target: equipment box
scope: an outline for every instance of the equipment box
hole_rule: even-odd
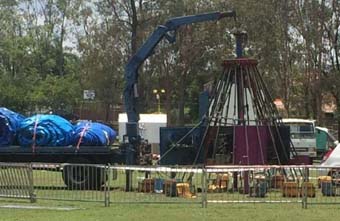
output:
[[[175,197],[177,196],[177,181],[174,179],[170,179],[172,180],[165,180],[164,183],[164,191],[166,196]]]
[[[271,180],[271,188],[277,189],[281,189],[283,186],[284,180],[284,176],[282,175],[274,175]]]
[[[150,193],[154,192],[154,184],[155,180],[153,179],[145,179],[142,181],[138,182],[138,191],[141,192]]]
[[[164,179],[156,178],[154,184],[154,192],[157,193],[163,193],[164,191]]]
[[[255,185],[256,186],[252,187],[253,192],[252,192],[254,197],[265,197],[265,196],[267,192],[267,187],[268,183],[263,180],[258,180]]]
[[[294,182],[284,182],[282,188],[282,196],[285,197],[297,197],[301,194],[298,193],[300,192],[299,189],[298,183]]]
[[[190,188],[190,184],[188,183],[178,183],[176,184],[177,194],[178,196],[186,198],[195,198],[195,194],[192,193]]]
[[[322,181],[321,184],[321,191],[323,196],[335,196],[336,194],[336,187],[337,186],[333,185],[332,181],[329,181],[325,180],[327,181]]]
[[[315,188],[313,183],[309,182],[305,182],[303,183],[302,183],[300,191],[301,192],[300,196],[302,197],[305,196],[306,193],[307,197],[315,197]]]

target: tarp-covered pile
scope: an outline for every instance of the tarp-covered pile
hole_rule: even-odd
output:
[[[24,120],[24,116],[21,115],[10,110],[6,108],[1,107],[0,110],[0,146],[3,146],[10,145],[14,144],[17,130],[19,127],[20,123]]]
[[[75,127],[74,144],[76,146],[104,146],[109,145],[113,143],[117,135],[117,133],[111,128],[103,124],[99,123],[91,122],[87,121],[83,121],[78,123]]]
[[[112,144],[116,138],[117,134],[113,129],[104,124],[87,121],[82,121],[74,126],[67,120],[57,115],[38,114],[27,118],[6,108],[0,108],[0,146],[5,146],[16,145],[33,147],[44,146],[68,146],[73,145],[78,147],[81,146],[107,146]]]
[[[70,122],[63,118],[59,116],[55,115],[36,115],[31,117],[27,118],[21,122],[18,137],[19,142],[21,146],[67,146],[72,144],[73,137],[74,131],[73,126]]]

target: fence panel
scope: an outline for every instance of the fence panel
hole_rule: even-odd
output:
[[[191,203],[202,204],[202,192],[203,188],[202,183],[203,176],[202,175],[202,169],[186,168],[154,167],[127,167],[113,166],[110,171],[114,171],[116,178],[111,181],[110,188],[110,202],[113,203]]]
[[[340,167],[325,167],[317,165],[311,166],[303,165],[281,166],[270,165],[272,166],[217,166],[207,167],[206,183],[207,191],[207,203],[301,203],[303,208],[307,208],[307,205],[318,204],[340,204]]]
[[[312,166],[307,166],[305,168],[308,172],[308,177],[306,177],[306,181],[305,191],[307,196],[306,199],[306,205],[321,204],[340,204],[340,167],[334,167]]]
[[[37,199],[55,200],[74,201],[101,202],[108,204],[106,201],[107,190],[106,186],[108,175],[108,167],[104,165],[80,164],[41,164],[35,163],[32,165],[33,169],[33,173],[34,189]]]
[[[33,183],[32,168],[30,164],[26,164],[4,163],[0,163],[0,197],[11,198],[15,198],[30,199],[31,203],[35,201],[35,196],[33,190]]]
[[[301,186],[304,181],[304,168],[299,167],[269,166],[222,166],[220,167],[209,167],[206,169],[207,173],[207,200],[208,204],[213,203],[303,203],[303,197],[301,189]]]
[[[220,203],[228,203],[232,204],[245,203],[294,203],[299,204],[306,209],[307,205],[326,204],[340,204],[340,167],[306,166],[216,166],[209,166],[205,168],[169,167],[163,167],[151,166],[147,167],[94,165],[90,164],[58,164],[34,163],[30,164],[0,163],[0,197],[20,198],[29,199],[33,202],[37,199],[68,201],[102,202],[107,206],[111,204],[136,203],[159,203],[168,204],[172,203],[191,204],[200,204],[204,206]]]

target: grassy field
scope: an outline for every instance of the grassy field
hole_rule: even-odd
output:
[[[158,205],[133,204],[127,205],[113,205],[107,207],[94,203],[57,202],[49,201],[40,201],[35,204],[23,202],[18,205],[18,201],[2,200],[0,206],[7,205],[38,206],[65,207],[80,208],[72,211],[59,211],[52,209],[16,209],[0,208],[0,220],[9,221],[15,220],[32,221],[58,221],[62,220],[67,221],[80,221],[131,220],[139,221],[144,220],[168,220],[189,221],[193,220],[197,221],[204,220],[233,220],[237,221],[244,220],[254,220],[269,221],[280,220],[316,221],[328,219],[327,221],[339,220],[339,213],[340,205],[316,206],[311,206],[307,209],[302,209],[300,204],[264,204],[210,205],[205,210],[198,205],[170,205],[166,204]]]

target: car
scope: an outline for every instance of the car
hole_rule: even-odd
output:
[[[316,126],[315,128],[316,136],[316,141],[317,155],[319,159],[321,159],[326,155],[324,154],[329,154],[332,152],[328,150],[331,150],[335,148],[339,142],[338,141],[332,134],[328,128]]]
[[[337,141],[337,146],[333,149],[331,149],[325,154],[321,163],[321,166],[329,167],[336,166],[340,166],[340,143],[338,142]]]
[[[319,175],[327,175],[325,176],[319,176],[318,179],[318,183],[320,183],[320,181],[324,179],[328,180],[331,179],[333,184],[340,186],[340,145],[337,141],[337,145],[334,149],[330,149],[325,155],[321,163],[321,166],[325,167],[322,171],[322,172],[319,171]]]

